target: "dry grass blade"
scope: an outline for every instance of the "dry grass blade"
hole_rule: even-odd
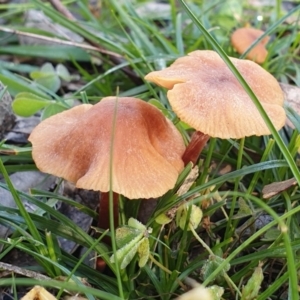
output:
[[[295,178],[290,178],[292,179],[284,180],[286,181],[276,182],[272,183],[265,186],[264,187],[262,191],[263,197],[263,199],[268,199],[280,193],[297,184],[297,182]]]
[[[47,41],[58,44],[70,46],[82,48],[82,49],[95,51],[112,56],[116,57],[117,58],[121,58],[122,56],[114,52],[106,50],[97,46],[94,46],[82,43],[77,43],[72,41],[68,41],[57,38],[49,37],[37,34],[30,33],[22,31],[16,30],[2,26],[0,26],[0,31],[6,32],[22,36],[25,36],[42,40]]]
[[[0,263],[0,269],[2,270],[0,273],[0,277],[2,277],[8,273],[13,273],[21,275],[39,280],[50,280],[51,278],[49,277],[33,271],[22,268],[9,264],[1,262]]]
[[[75,17],[72,14],[61,2],[60,0],[49,0],[49,1],[54,8],[56,9],[70,20],[75,21],[76,21]]]

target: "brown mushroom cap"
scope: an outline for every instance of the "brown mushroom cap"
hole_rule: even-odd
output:
[[[112,136],[114,134],[112,172],[112,190],[129,198],[148,198],[161,196],[175,185],[179,173],[183,168],[183,162],[181,157],[185,149],[183,140],[176,128],[157,108],[139,99],[133,98],[123,98],[107,97],[95,105],[84,104],[53,116],[40,123],[33,131],[29,138],[32,145],[32,155],[37,166],[41,171],[62,177],[77,184],[75,185],[80,188],[99,190],[103,192],[109,191],[110,183],[110,154]],[[115,115],[115,128],[113,131],[113,123]],[[117,110],[114,116],[116,104]]]
[[[215,51],[198,50],[178,59],[169,67],[160,71],[153,71],[144,78],[168,89],[167,96],[174,111],[180,119],[195,129],[213,137],[226,138],[239,138],[254,135],[266,135],[271,133],[251,99],[219,55]],[[230,58],[232,62],[250,86],[256,95],[278,131],[284,125],[286,116],[283,107],[284,95],[276,79],[257,64],[251,61]]]
[[[233,32],[231,36],[231,42],[233,46],[239,54],[243,54],[247,50],[249,46],[257,40],[265,32],[258,29],[245,27],[246,28],[240,28]],[[252,48],[245,57],[256,62],[260,64],[264,62],[268,54],[268,52],[265,47],[269,40],[269,36],[266,36]]]

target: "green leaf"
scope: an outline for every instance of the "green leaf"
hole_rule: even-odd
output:
[[[238,205],[239,209],[236,215],[236,217],[240,218],[248,216],[252,216],[253,214],[253,212],[247,203],[244,199],[240,197],[238,201]]]
[[[142,240],[137,243],[133,244],[130,250],[126,253],[121,262],[120,268],[123,269],[125,269],[132,260],[137,252],[138,249],[140,245],[143,240]]]
[[[46,63],[42,65],[42,66],[39,70],[35,70],[31,72],[30,73],[30,77],[33,79],[38,79],[42,77],[44,77],[50,75],[56,75],[56,72],[52,64],[48,63]]]
[[[279,235],[280,237],[281,232],[280,230],[276,228],[272,228],[265,232],[264,236],[260,239],[263,241],[267,242],[271,242],[275,241],[278,237]]]
[[[176,215],[176,223],[183,231],[186,225],[186,222],[189,222],[194,229],[196,229],[201,221],[203,214],[201,209],[197,206],[193,204],[191,208],[191,212],[189,214],[189,209],[188,204],[182,204],[178,209]],[[191,230],[188,227],[187,230]]]
[[[163,225],[165,225],[171,222],[172,220],[172,219],[168,217],[165,213],[163,213],[161,214],[155,218],[155,220],[158,224]]]
[[[68,60],[83,61],[90,62],[90,55],[84,50],[77,47],[66,46],[56,45],[22,45],[22,47],[18,46],[6,46],[0,47],[0,54],[4,54],[6,53],[10,55],[23,55],[27,57],[30,55],[32,57],[39,57],[43,58],[47,57],[47,59],[61,60]]]
[[[221,300],[222,298],[223,293],[224,295],[224,288],[216,285],[212,285],[214,286],[210,286],[206,288],[210,293],[212,297],[212,299],[210,300]]]
[[[30,75],[31,79],[35,80],[39,78],[41,78],[45,76],[45,73],[40,70],[35,70],[31,72]]]
[[[140,268],[144,267],[149,259],[150,251],[149,240],[148,238],[144,238],[140,243],[137,252],[138,252],[139,260],[139,266]]]
[[[260,265],[254,270],[254,271],[251,277],[248,281],[246,285],[243,287],[242,292],[242,296],[241,300],[246,300],[257,299],[258,294],[261,287],[261,284],[264,278],[262,269]]]
[[[210,255],[209,258],[204,264],[201,270],[204,280],[217,269],[219,265],[225,261],[225,259],[215,255]],[[222,277],[230,268],[230,264],[228,262],[223,269],[216,278],[217,279]]]
[[[52,64],[48,63],[45,63],[39,70],[35,70],[30,73],[30,77],[35,80],[37,80],[37,79],[51,75],[56,75],[56,72]]]
[[[66,110],[67,108],[67,107],[60,103],[52,103],[46,107],[42,113],[41,119],[43,120],[56,114]]]
[[[116,251],[116,255],[112,255],[110,259],[111,262],[120,264],[121,269],[124,269],[130,262],[136,253],[139,245],[139,240],[141,239],[142,235],[143,234],[140,234],[133,239],[127,244],[123,247],[119,249]]]
[[[59,89],[61,85],[61,83],[60,78],[56,75],[58,74],[49,74],[49,75],[41,77],[35,80],[37,83],[41,85],[54,92],[57,92]]]
[[[199,225],[202,219],[203,215],[203,213],[199,206],[195,205],[192,205],[192,208],[190,216],[190,223],[193,228],[196,229]]]
[[[122,248],[123,247],[138,236],[142,237],[142,235],[141,231],[135,228],[133,228],[129,226],[123,226],[119,228],[117,228],[116,233],[116,243],[118,248]]]
[[[54,92],[57,92],[59,89],[61,85],[61,81],[57,74],[53,73],[55,74],[48,74],[41,77],[35,79],[36,82],[41,85]]]
[[[41,91],[41,90],[36,87],[29,81],[24,79],[20,76],[17,76],[13,74],[5,75],[0,74],[0,80],[3,84],[7,86],[9,93],[13,96],[17,95],[18,93],[25,92],[33,93],[38,95],[42,97],[46,97],[47,99],[47,95]]]
[[[46,63],[44,64],[43,64],[40,70],[42,73],[49,74],[56,74],[56,71],[54,67],[51,63]]]
[[[120,268],[123,269],[129,264],[138,251],[139,257],[139,266],[145,266],[149,258],[149,253],[150,255],[148,236],[152,231],[151,227],[147,230],[146,226],[134,218],[130,218],[128,221],[128,226],[122,226],[116,230],[116,243],[119,248],[116,253],[116,256],[112,255],[110,259],[112,262],[116,262],[120,264]]]
[[[34,114],[48,105],[53,102],[52,100],[48,100],[40,97],[34,94],[26,92],[17,95],[15,99],[12,104],[12,108],[15,113],[20,116],[27,117],[28,117]]]
[[[56,67],[56,72],[59,77],[64,80],[68,82],[71,80],[71,76],[68,70],[64,65],[60,64],[59,63]]]
[[[128,225],[141,231],[141,232],[145,232],[147,230],[146,226],[142,224],[142,223],[135,219],[131,217],[128,221]]]

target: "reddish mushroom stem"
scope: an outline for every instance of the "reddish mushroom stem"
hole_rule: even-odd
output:
[[[192,136],[190,142],[185,151],[182,157],[182,159],[185,165],[186,165],[190,162],[191,162],[195,165],[203,149],[210,137],[210,136],[199,131],[195,131]]]
[[[102,192],[100,198],[99,216],[98,221],[98,227],[103,229],[105,230],[109,228],[110,226],[109,214],[108,212],[110,211],[109,206],[109,193],[107,192]],[[119,211],[118,210],[118,204],[119,194],[115,193],[113,193],[113,208],[114,222],[114,226],[117,227],[118,225],[118,215]],[[106,239],[107,242],[110,243],[110,238],[109,240]]]
[[[98,219],[98,227],[103,229],[105,230],[109,228],[110,228],[110,220],[108,211],[109,212],[110,211],[109,206],[110,201],[109,198],[109,193],[107,192],[102,192],[100,198],[99,216]],[[119,194],[115,193],[113,193],[113,209],[114,225],[115,229],[118,225],[118,218],[119,210],[118,206]],[[102,258],[98,258],[97,261],[96,266],[97,270],[103,272],[106,266],[106,264]],[[111,246],[111,239],[107,236],[106,236],[101,240],[107,244]]]

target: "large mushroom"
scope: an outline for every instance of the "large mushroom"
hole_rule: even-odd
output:
[[[180,119],[198,131],[193,136],[183,158],[185,162],[191,161],[195,163],[199,154],[209,137],[228,138],[240,138],[253,135],[261,136],[270,134],[269,129],[251,99],[219,55],[215,51],[203,50],[198,50],[178,59],[169,67],[159,71],[151,72],[144,78],[168,89],[167,96],[174,111]],[[261,67],[252,61],[229,58],[242,75],[258,98],[277,130],[284,125],[286,117],[283,107],[284,95],[276,79]]]
[[[32,156],[37,166],[41,171],[61,177],[75,183],[78,188],[90,189],[107,193],[111,185],[114,192],[123,195],[129,199],[146,198],[152,198],[161,196],[174,187],[178,176],[184,166],[181,157],[185,150],[184,142],[178,130],[156,107],[136,98],[126,98],[106,97],[95,105],[83,104],[53,116],[43,121],[34,129],[29,138],[32,145]],[[107,211],[103,212],[100,207],[99,223],[105,229],[109,227],[104,221],[107,217]],[[107,207],[108,197],[103,197],[100,206]],[[110,160],[112,160],[111,170],[112,174],[112,182],[110,182]],[[114,196],[116,204],[118,200]]]
[[[231,38],[231,42],[236,51],[240,54],[242,54],[258,39],[264,34],[264,31],[254,28],[248,27],[244,27],[236,30],[232,33]],[[264,62],[268,54],[268,52],[265,46],[268,42],[270,38],[269,36],[266,36],[258,42],[248,53],[245,57],[260,64]]]

